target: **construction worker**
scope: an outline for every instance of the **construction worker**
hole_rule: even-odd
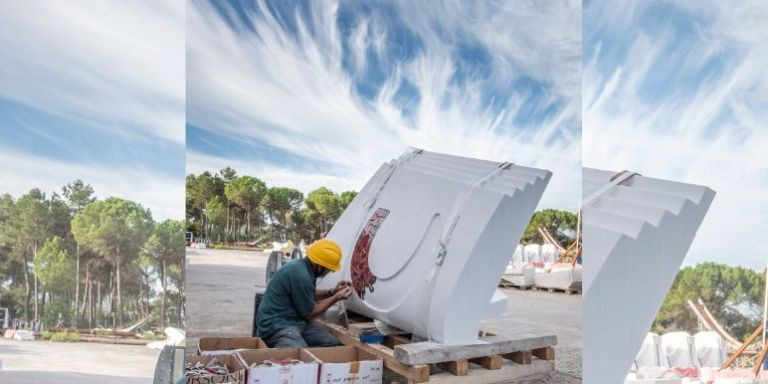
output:
[[[341,281],[331,290],[316,289],[316,279],[340,270],[342,253],[339,245],[330,240],[321,239],[308,246],[306,258],[289,261],[276,271],[269,282],[258,309],[257,318],[258,335],[272,348],[283,347],[302,347],[335,346],[340,344],[337,338],[313,321],[338,301],[347,299],[352,293],[349,281]]]

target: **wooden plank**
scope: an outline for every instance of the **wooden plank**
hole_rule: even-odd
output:
[[[759,335],[762,333],[763,327],[762,322],[758,327],[742,344],[728,359],[721,367],[721,369],[724,369],[731,365],[748,347],[757,337]]]
[[[764,363],[766,357],[766,353],[768,353],[768,346],[763,346],[763,347],[759,354],[754,363],[753,372],[756,378],[758,376],[763,367],[763,363]]]
[[[351,323],[348,326],[348,335],[359,338],[360,334],[364,331],[372,329],[375,329],[375,325],[373,321],[369,322]]]
[[[403,364],[397,361],[394,357],[394,352],[392,349],[380,344],[365,344],[360,342],[359,339],[353,337],[348,334],[348,330],[340,325],[322,321],[317,321],[331,333],[338,338],[341,343],[345,345],[352,345],[357,346],[370,353],[382,358],[385,367],[399,374],[416,383],[428,382],[430,378],[429,366],[421,364],[411,365]]]
[[[387,347],[394,349],[395,345],[407,344],[411,342],[411,339],[401,335],[389,335],[385,337],[384,341],[384,345],[389,346]]]
[[[446,372],[434,373],[430,378],[429,384],[457,384],[480,383],[512,383],[527,382],[534,383],[545,382],[543,379],[550,373],[554,371],[554,361],[547,361],[539,359],[534,359],[531,364],[516,364],[506,360],[501,369],[494,370],[478,369],[470,369],[467,375],[463,376],[456,376]]]
[[[462,358],[461,360],[438,363],[438,366],[442,369],[454,375],[459,376],[463,376],[467,375],[469,368],[468,360]]]
[[[534,349],[531,351],[533,355],[541,359],[546,360],[554,360],[555,358],[555,349],[552,347],[544,347],[546,348],[542,348]]]
[[[532,351],[519,351],[503,355],[505,359],[506,358],[513,361],[518,364],[530,364],[532,360]]]
[[[498,355],[490,355],[492,356],[487,356],[470,359],[470,362],[480,365],[486,369],[493,370],[500,369],[502,365],[503,361],[502,356]]]
[[[395,358],[402,363],[411,365],[435,363],[493,355],[500,355],[508,353],[550,347],[557,344],[557,338],[553,335],[541,336],[522,337],[518,339],[512,339],[501,336],[490,336],[482,338],[476,343],[460,345],[448,345],[432,342],[422,342],[398,345],[394,349]]]

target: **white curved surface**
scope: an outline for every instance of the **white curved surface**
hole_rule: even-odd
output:
[[[610,189],[604,194],[583,207],[582,220],[584,263],[583,300],[584,336],[583,378],[585,383],[614,384],[622,381],[630,368],[696,233],[716,193],[704,186],[651,178],[637,175]],[[583,168],[582,181],[584,198],[612,182],[611,178],[619,172]]]
[[[548,171],[514,165],[501,167],[502,163],[472,159],[409,149],[398,160],[382,165],[339,218],[326,237],[340,243],[344,256],[340,273],[332,273],[317,283],[320,288],[331,288],[339,279],[352,280],[356,294],[346,302],[348,308],[425,338],[444,343],[468,343],[476,340],[480,321],[504,310],[506,298],[496,289],[521,235],[531,216],[551,175]],[[441,257],[441,242],[445,243],[445,254]]]

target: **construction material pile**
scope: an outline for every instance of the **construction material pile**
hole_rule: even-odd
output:
[[[185,363],[185,376],[188,378],[199,378],[217,375],[228,375],[229,371],[227,367],[214,358],[207,363],[197,362],[193,364],[191,363]]]
[[[638,382],[648,383],[661,382],[665,383],[672,379],[680,379],[679,383],[727,383],[731,384],[741,382],[733,379],[748,379],[750,383],[756,378],[753,369],[743,368],[732,368],[720,369],[726,361],[726,349],[724,341],[719,333],[711,331],[702,331],[693,335],[683,332],[670,332],[663,335],[648,333],[626,379],[625,384],[631,384]],[[757,378],[764,377],[765,373],[760,371]]]
[[[560,261],[561,255],[565,250],[560,250],[556,245],[548,243],[540,245],[533,243],[525,245],[518,245],[509,264],[506,269],[503,283],[520,288],[536,287],[543,289],[562,291],[567,293],[580,292],[582,281],[581,264],[570,262],[566,263]]]

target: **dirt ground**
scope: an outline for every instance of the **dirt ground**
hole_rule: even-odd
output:
[[[191,350],[201,336],[213,336],[226,337],[250,335],[252,330],[253,302],[257,289],[263,289],[267,255],[259,252],[227,250],[206,250],[188,249],[186,262],[187,290],[186,302],[187,324],[187,344]],[[507,311],[503,316],[483,322],[482,328],[499,334],[513,336],[517,332],[546,332],[557,335],[556,358],[556,371],[547,377],[528,381],[533,383],[572,384],[581,383],[581,295],[520,290],[512,288],[502,290],[509,297]]]
[[[0,384],[58,384],[62,383],[93,384],[152,384],[155,364],[160,352],[143,346],[135,346],[89,343],[61,343],[46,341],[19,341],[0,338],[0,358],[2,365],[0,372]]]

